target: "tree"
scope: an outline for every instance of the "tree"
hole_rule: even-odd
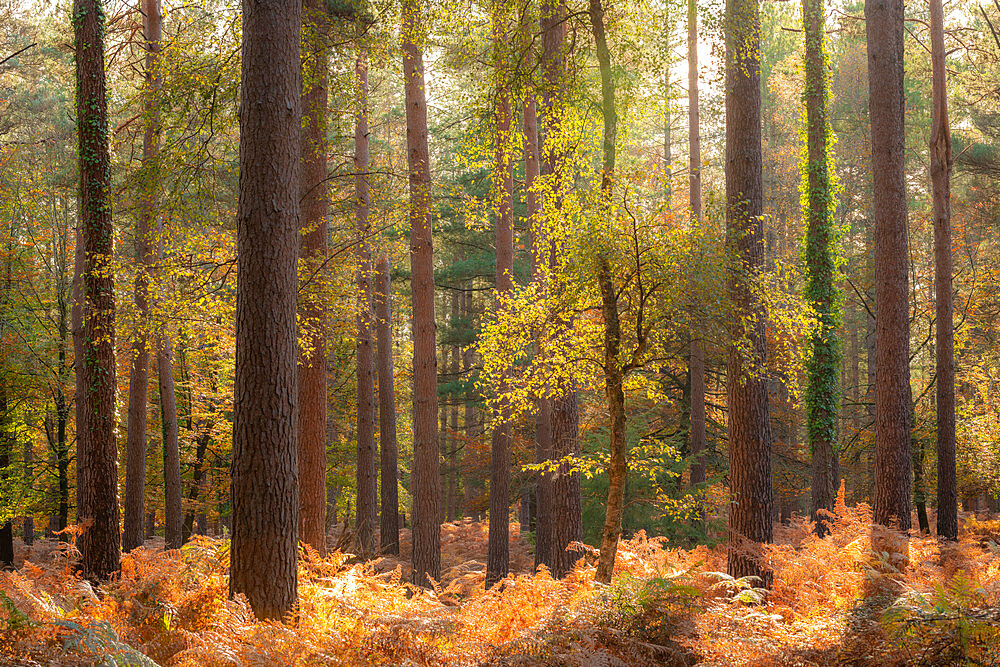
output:
[[[83,418],[77,420],[78,511],[80,522],[88,526],[79,541],[84,574],[92,579],[104,579],[119,571],[121,536],[119,522],[115,395],[113,250],[106,82],[104,63],[104,12],[101,0],[75,0],[72,13],[75,39],[77,120],[80,181],[78,254],[80,274],[76,305],[79,324],[79,353],[76,358],[77,402]]]
[[[413,350],[413,443],[414,457],[411,477],[413,502],[413,582],[418,585],[430,585],[428,578],[440,579],[439,458],[437,426],[437,371],[434,293],[431,194],[426,95],[422,49],[419,45],[423,37],[421,0],[405,0],[403,7],[402,42],[407,134],[407,159],[409,175],[409,199]]]
[[[494,72],[497,88],[496,92],[494,186],[496,205],[495,247],[496,251],[496,287],[499,297],[509,296],[513,289],[513,272],[514,240],[512,207],[513,173],[509,144],[512,120],[509,86],[502,76],[504,62],[502,48],[506,35],[502,2],[495,2],[492,9],[494,62]],[[490,504],[487,563],[485,584],[488,588],[509,574],[509,515],[510,493],[511,431],[509,420],[510,409],[501,403],[492,428],[490,474]]]
[[[299,244],[301,91],[300,49],[301,3],[297,0],[272,1],[243,0],[243,52],[240,113],[240,180],[237,222],[236,352],[232,478],[232,522],[230,594],[245,593],[257,617],[277,619],[291,613],[297,601],[297,570],[298,520],[296,323],[297,261]]]
[[[760,557],[759,544],[772,542],[772,507],[771,450],[766,369],[766,313],[753,285],[764,267],[764,247],[761,130],[760,63],[759,57],[760,25],[757,0],[726,0],[726,244],[732,256],[729,283],[730,298],[735,308],[727,369],[727,397],[729,429],[730,491],[728,573],[734,577],[757,576],[765,587],[770,587],[773,575]]]
[[[357,493],[355,539],[356,548],[360,554],[372,555],[376,552],[374,535],[377,499],[377,477],[375,460],[374,369],[372,329],[372,262],[370,242],[371,228],[369,215],[368,61],[366,46],[362,43],[358,48],[356,63],[356,82],[357,86],[355,134],[355,210],[358,239],[357,249],[358,261],[357,285],[358,301],[356,358],[357,368]]]
[[[382,252],[376,265],[374,302],[377,344],[380,462],[381,484],[380,549],[383,554],[399,555],[398,472],[398,452],[391,319],[391,286],[390,265],[387,253]]]
[[[698,50],[698,24],[696,0],[688,0],[688,70],[689,172],[689,197],[693,224],[700,223],[702,213],[701,190],[701,166]],[[689,351],[690,357],[689,366],[691,387],[690,410],[690,452],[693,459],[690,476],[691,485],[696,486],[705,482],[705,463],[702,455],[706,446],[706,414],[705,355],[704,342],[696,335],[692,335]]]
[[[908,229],[905,173],[904,76],[903,57],[904,8],[902,0],[865,0],[867,38],[872,167],[874,180],[873,211],[875,225],[874,274],[876,331],[875,363],[875,454],[873,520],[882,525],[897,525],[902,531],[910,528],[911,422],[909,355]]]
[[[318,273],[327,255],[327,216],[329,205],[327,164],[328,38],[324,4],[317,0],[307,0],[303,5],[303,63],[301,103],[304,116],[301,138],[301,177],[302,235],[298,258],[304,267],[307,285],[299,305],[302,323],[298,370],[298,443],[300,539],[325,556],[327,384],[327,328],[325,307]]]
[[[136,222],[136,268],[134,296],[139,323],[134,335],[130,376],[126,452],[126,492],[124,511],[123,550],[130,551],[144,543],[144,512],[149,354],[148,336],[144,328],[149,323],[149,270],[153,263],[153,250],[151,240],[152,223],[155,217],[156,185],[156,163],[159,140],[159,113],[155,97],[160,85],[160,78],[156,69],[162,35],[162,19],[159,0],[146,0],[141,11],[146,45],[145,70],[146,83],[144,112],[146,125],[143,142],[143,164],[140,177],[141,194]]]
[[[548,501],[548,508],[539,511],[539,520],[546,523],[548,565],[554,576],[561,577],[569,571],[580,554],[575,550],[567,550],[570,545],[582,540],[582,505],[579,473],[566,459],[578,454],[579,409],[577,392],[571,389],[547,401],[550,443],[549,460],[562,461],[556,470],[546,472],[540,484],[548,486],[544,494],[539,494],[539,502]],[[568,9],[561,0],[543,0],[540,4],[540,24],[543,46],[541,65],[542,73],[543,112],[545,128],[541,151],[544,155],[543,172],[550,185],[545,189],[551,201],[545,205],[546,215],[559,213],[561,207],[560,181],[564,176],[565,166],[562,159],[561,115],[564,111],[566,57],[564,52],[566,39]],[[550,272],[557,272],[560,259],[559,248],[555,247],[552,239],[546,238],[542,255],[548,259]],[[553,282],[546,285],[547,290],[559,290],[560,286]]]
[[[937,535],[956,541],[958,534],[956,470],[954,340],[951,230],[950,225],[951,204],[950,181],[952,166],[952,145],[948,113],[942,0],[930,0],[930,23],[933,105],[930,150],[933,197],[935,270],[936,340],[937,474]]]
[[[840,392],[839,381],[841,358],[839,335],[840,319],[840,295],[834,280],[837,267],[837,243],[834,219],[834,187],[830,171],[831,132],[828,115],[827,57],[824,42],[825,16],[823,0],[802,0],[805,48],[804,61],[805,76],[804,97],[806,130],[806,154],[803,178],[803,204],[807,225],[805,252],[807,281],[805,297],[818,314],[819,325],[810,340],[812,353],[809,363],[809,379],[806,398],[809,443],[812,456],[811,514],[817,535],[824,536],[827,530],[822,511],[832,511],[836,493],[836,465]]]

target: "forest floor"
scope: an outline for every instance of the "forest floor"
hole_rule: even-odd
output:
[[[73,547],[50,540],[18,546],[19,571],[0,574],[0,665],[146,664],[175,665],[651,665],[1000,664],[1000,520],[963,514],[961,541],[946,546],[929,536],[878,532],[875,543],[892,549],[872,549],[871,511],[864,505],[848,508],[840,502],[829,538],[817,539],[801,517],[777,529],[766,556],[775,573],[773,590],[765,593],[725,576],[725,548],[665,549],[662,540],[640,534],[621,544],[612,586],[594,584],[595,565],[582,561],[562,582],[531,571],[532,559],[515,523],[511,527],[512,578],[503,586],[483,591],[487,525],[468,521],[442,526],[442,582],[431,592],[405,584],[408,534],[404,532],[403,558],[354,563],[339,551],[322,560],[306,552],[300,562],[300,616],[290,625],[257,622],[244,599],[227,600],[228,541],[199,536],[180,551],[163,551],[161,539],[123,557],[121,577],[97,588],[72,574]]]

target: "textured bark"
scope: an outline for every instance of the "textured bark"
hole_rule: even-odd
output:
[[[820,328],[811,338],[812,355],[808,365],[809,380],[806,395],[809,445],[812,457],[811,515],[818,536],[822,537],[828,533],[827,522],[836,497],[836,446],[838,435],[839,381],[840,363],[838,294],[834,282],[836,258],[834,252],[833,189],[829,172],[828,150],[830,129],[827,106],[828,95],[827,66],[824,44],[825,14],[823,0],[802,0],[805,49],[805,84],[806,146],[807,232],[805,253],[807,276],[805,295],[819,316]]]
[[[11,429],[6,381],[0,381],[0,482],[6,485],[8,483],[7,472],[15,439]],[[14,569],[13,523],[9,519],[0,525],[0,569],[7,570]],[[9,267],[8,265],[8,282],[5,297],[10,292]],[[0,334],[4,324],[0,323]]]
[[[356,60],[356,81],[357,89],[355,135],[355,211],[358,240],[356,248],[358,265],[357,284],[358,301],[356,358],[357,368],[357,463],[356,471],[357,497],[355,535],[355,548],[359,554],[368,556],[376,553],[375,532],[377,497],[377,475],[375,457],[375,436],[374,355],[372,331],[372,263],[370,239],[369,200],[368,60],[366,46],[361,45]]]
[[[540,153],[544,158],[542,165],[543,173],[551,179],[550,193],[553,209],[562,208],[559,184],[564,166],[563,150],[559,147],[565,91],[567,8],[562,0],[543,0],[540,6],[540,24],[543,46],[541,67],[543,78],[542,85],[545,131]],[[547,500],[550,509],[539,514],[548,521],[547,564],[556,578],[566,574],[581,554],[578,550],[566,551],[570,544],[582,540],[582,507],[579,472],[572,469],[571,465],[565,463],[545,475],[544,483],[549,489],[538,498]],[[575,391],[545,401],[549,405],[540,407],[542,412],[549,411],[551,445],[548,456],[551,461],[579,454],[578,429],[578,397]],[[544,255],[552,270],[558,269],[559,249],[551,246],[549,239],[544,239]],[[559,285],[546,285],[547,289],[560,289]]]
[[[729,286],[730,297],[736,309],[729,352],[727,375],[729,426],[730,489],[728,573],[735,577],[756,576],[766,588],[771,586],[773,575],[761,558],[759,544],[772,542],[772,511],[773,501],[766,359],[765,310],[754,290],[757,276],[764,267],[764,232],[763,228],[760,69],[759,57],[760,29],[757,0],[726,0],[727,41],[726,50],[726,243],[735,265],[730,271]]]
[[[440,579],[439,470],[437,411],[437,368],[432,235],[431,190],[426,97],[422,51],[418,45],[422,39],[421,0],[405,0],[403,4],[402,42],[407,131],[407,155],[409,178],[409,215],[411,226],[410,242],[413,332],[413,439],[414,459],[411,477],[413,502],[413,582],[418,585],[429,585],[428,577]]]
[[[446,504],[446,520],[455,521],[457,517],[457,504],[458,474],[457,460],[458,452],[461,448],[461,440],[459,434],[459,415],[458,400],[454,399],[449,409],[449,446],[446,456],[448,462]],[[450,376],[453,382],[457,382],[460,377],[460,357],[461,345],[455,342],[450,349]],[[451,296],[451,317],[453,324],[459,322],[461,314],[461,301],[464,295],[458,290],[453,290]]]
[[[398,472],[398,452],[391,319],[391,299],[390,266],[388,256],[384,251],[379,257],[376,269],[374,299],[377,337],[378,392],[379,402],[379,429],[381,480],[380,549],[383,554],[399,555]]]
[[[153,259],[153,248],[151,234],[156,216],[157,158],[159,147],[159,114],[156,96],[160,86],[160,79],[156,70],[162,34],[162,19],[159,0],[144,0],[141,10],[146,50],[144,75],[146,79],[144,107],[145,124],[140,189],[137,199],[136,236],[135,240],[136,266],[134,297],[138,319],[133,346],[130,374],[126,452],[126,485],[122,547],[126,552],[144,544],[144,507],[147,427],[147,398],[149,374],[149,280]]]
[[[165,500],[164,509],[164,525],[165,545],[167,549],[179,549],[183,543],[183,516],[181,499],[182,495],[180,470],[178,421],[173,373],[173,347],[169,334],[165,333],[160,336],[157,352],[157,359],[163,441],[163,467]],[[162,242],[157,256],[162,263]]]
[[[499,296],[503,297],[513,292],[513,216],[512,212],[513,174],[512,163],[507,145],[512,123],[510,97],[503,75],[501,48],[506,36],[503,26],[502,5],[498,3],[493,8],[493,35],[495,54],[495,74],[497,78],[494,183],[497,206],[495,235],[496,287]],[[509,521],[511,442],[510,410],[506,402],[501,402],[491,436],[490,501],[487,562],[485,584],[488,588],[509,574]],[[506,391],[506,379],[501,377],[499,393]]]
[[[937,535],[956,541],[958,534],[956,473],[954,343],[951,229],[950,220],[950,181],[953,157],[948,113],[942,0],[930,0],[930,35],[931,39],[933,108],[930,148],[933,195],[935,270],[936,328],[937,488]]]
[[[529,95],[525,101],[523,110],[525,193],[530,235],[531,253],[530,260],[532,281],[541,288],[544,282],[545,242],[542,226],[540,197],[535,185],[540,174],[540,163],[537,108],[534,98]],[[535,490],[535,566],[551,563],[550,546],[551,521],[549,517],[551,510],[551,484],[547,475],[539,471],[534,478]],[[550,403],[545,397],[535,398],[536,411],[535,430],[535,460],[538,464],[549,459],[551,447]]]
[[[90,525],[78,540],[84,574],[91,579],[105,579],[119,570],[121,536],[119,522],[115,395],[114,326],[114,289],[111,265],[113,251],[106,85],[104,65],[104,12],[100,0],[75,0],[73,8],[73,22],[75,34],[80,185],[81,277],[79,288],[80,354],[77,358],[77,401],[84,415],[78,424],[78,486],[78,511],[80,522]]]
[[[230,595],[245,594],[258,618],[280,619],[293,611],[297,600],[298,505],[296,324],[297,266],[299,239],[301,83],[300,62],[301,3],[296,0],[243,0],[244,33],[241,90],[240,184],[237,223],[237,258],[236,350],[232,482],[232,522]]]
[[[302,324],[301,343],[298,352],[298,396],[297,447],[299,474],[298,508],[299,514],[299,539],[322,555],[326,554],[326,511],[327,341],[328,329],[322,283],[316,276],[327,257],[328,214],[329,202],[327,180],[328,24],[325,18],[325,4],[317,0],[307,0],[303,5],[303,76],[301,98],[303,121],[300,138],[300,193],[301,211],[299,256],[308,284],[303,287],[298,307]]]
[[[625,428],[626,418],[623,388],[624,377],[619,357],[621,342],[621,329],[616,288],[606,256],[602,253],[598,259],[597,277],[602,298],[602,313],[604,329],[604,371],[606,403],[609,415],[610,457],[607,469],[609,484],[606,513],[595,580],[604,583],[611,583],[618,543],[621,536],[627,469],[627,452]],[[611,201],[614,183],[618,116],[615,105],[615,89],[604,23],[604,11],[599,0],[589,0],[589,15],[594,36],[601,77],[603,129],[603,157],[601,187],[601,207],[606,215],[611,215]],[[665,147],[667,164],[669,164],[669,132]],[[670,193],[668,189],[667,197],[669,206]]]
[[[873,206],[875,229],[874,281],[876,318],[875,381],[875,457],[873,518],[878,523],[908,530],[911,524],[910,497],[911,475],[910,428],[908,248],[906,185],[905,180],[904,72],[903,53],[904,9],[902,0],[866,0],[865,8],[868,54],[869,93],[872,145],[872,169],[874,177]]]
[[[698,25],[696,0],[688,0],[688,77],[689,169],[689,197],[693,224],[699,224],[702,215],[700,129],[698,52]],[[690,451],[692,458],[690,481],[692,486],[703,484],[706,476],[705,465],[702,455],[706,446],[706,424],[705,353],[703,340],[694,335],[689,345],[690,397]]]

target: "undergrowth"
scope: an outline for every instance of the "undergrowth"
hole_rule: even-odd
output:
[[[46,540],[18,550],[20,570],[0,574],[0,664],[23,665],[420,665],[648,665],[1000,664],[1000,520],[966,520],[959,543],[946,545],[927,535],[875,535],[877,545],[896,544],[892,553],[872,548],[871,512],[865,504],[847,509],[841,500],[830,519],[831,535],[821,540],[811,534],[812,524],[800,517],[776,529],[776,542],[766,553],[775,574],[772,591],[757,590],[752,580],[734,580],[725,574],[725,548],[674,549],[641,533],[621,544],[612,585],[594,584],[594,566],[583,561],[561,582],[544,570],[532,574],[528,546],[512,525],[512,576],[501,586],[483,590],[487,526],[469,521],[442,526],[444,579],[430,591],[406,584],[408,536],[404,534],[402,558],[358,563],[339,551],[323,559],[307,548],[300,557],[300,605],[298,618],[286,624],[256,621],[245,599],[227,600],[228,542],[199,536],[179,551],[165,551],[153,543],[124,556],[120,577],[96,587],[75,575],[73,545]]]

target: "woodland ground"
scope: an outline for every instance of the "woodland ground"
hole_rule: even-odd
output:
[[[665,549],[662,540],[640,534],[621,544],[612,587],[594,584],[594,565],[582,561],[564,581],[555,581],[544,571],[532,575],[529,547],[512,524],[511,552],[513,575],[504,587],[483,591],[487,525],[466,521],[442,527],[442,583],[431,592],[405,584],[408,534],[404,532],[403,558],[354,563],[340,551],[323,560],[304,552],[300,568],[300,617],[289,625],[256,622],[244,599],[226,600],[227,541],[200,536],[180,551],[165,552],[159,539],[124,557],[120,578],[96,588],[72,573],[72,547],[47,539],[17,550],[19,571],[0,574],[0,665],[145,664],[178,665],[651,665],[804,665],[853,664],[1000,665],[1000,519],[963,515],[961,541],[944,546],[931,536],[879,533],[875,544],[892,543],[908,552],[908,561],[873,549],[869,508],[863,505],[847,509],[840,501],[831,537],[817,540],[801,517],[776,528],[776,542],[767,552],[776,577],[773,590],[761,601],[762,593],[725,577],[725,548]]]

